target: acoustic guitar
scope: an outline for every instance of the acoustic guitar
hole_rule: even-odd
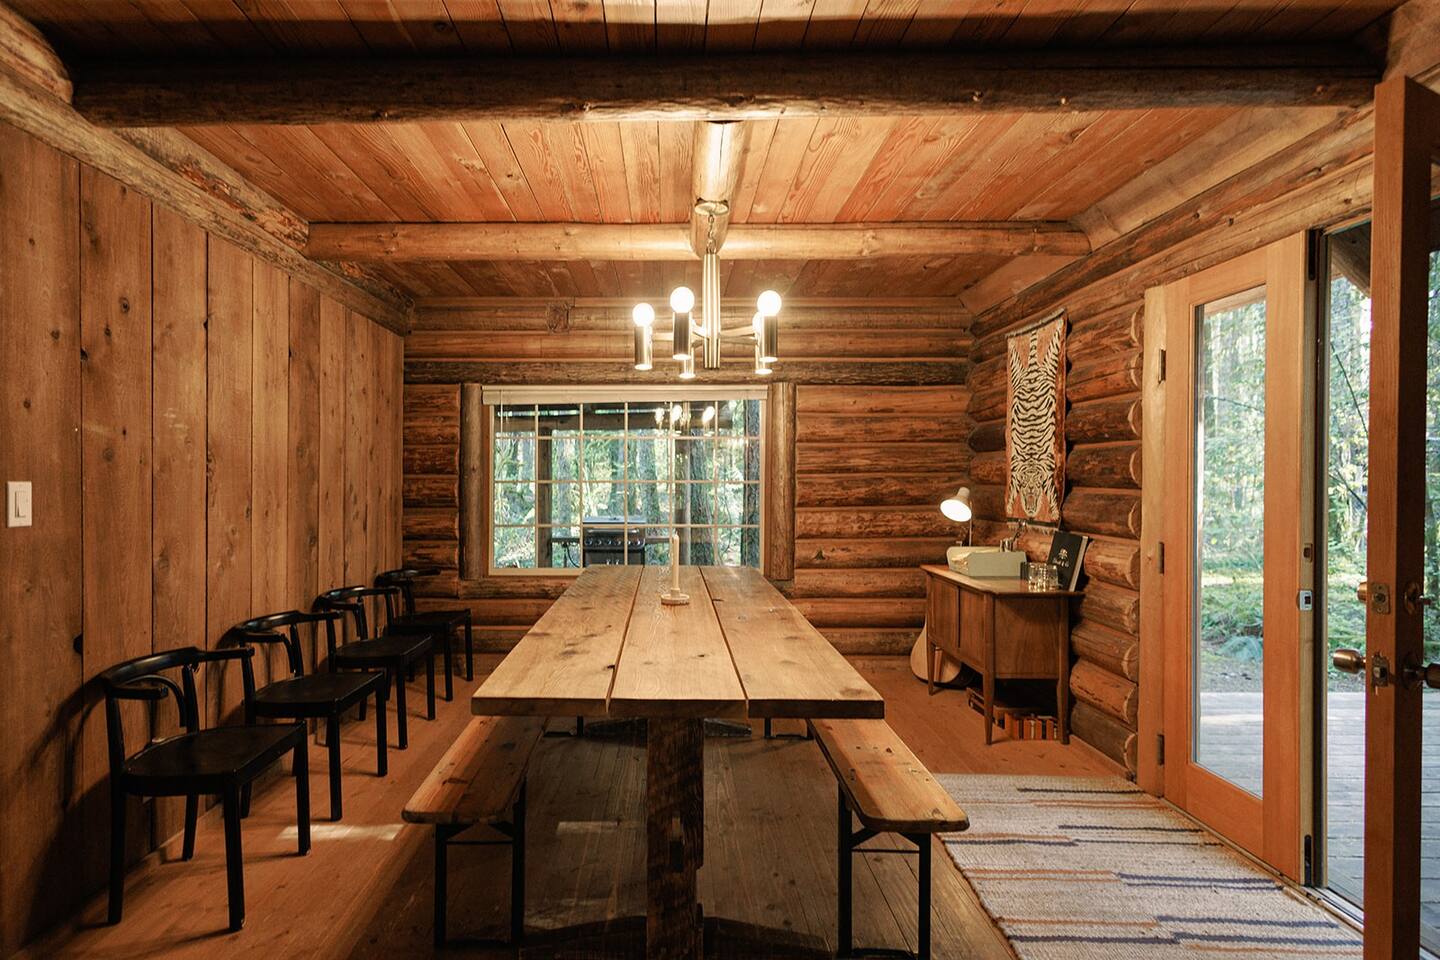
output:
[[[937,648],[934,650],[935,660],[934,679],[937,686],[952,683],[960,676],[961,665],[948,657],[944,652]],[[923,627],[910,654],[910,667],[914,675],[921,681],[927,681],[926,654],[927,627]]]

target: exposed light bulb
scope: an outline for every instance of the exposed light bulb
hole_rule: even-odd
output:
[[[679,379],[684,380],[692,380],[696,378],[695,367],[695,363],[693,355],[687,355],[681,361],[681,369],[679,375]]]
[[[694,293],[687,287],[682,285],[671,292],[669,303],[673,311],[678,314],[688,314],[692,311],[695,301]]]
[[[760,313],[767,317],[774,317],[780,312],[782,301],[780,296],[775,290],[766,290],[760,294],[757,300],[757,307]]]
[[[672,423],[679,421],[683,413],[682,407],[678,404],[674,404],[670,409],[670,418]]]
[[[655,313],[653,307],[647,303],[637,303],[632,312],[632,317],[634,324],[638,327],[647,327],[652,325],[655,319]]]
[[[715,419],[716,409],[714,405],[709,405],[704,410],[702,416],[702,425],[708,425]]]

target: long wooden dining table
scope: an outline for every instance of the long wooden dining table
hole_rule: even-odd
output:
[[[746,567],[681,566],[680,585],[691,601],[684,605],[663,605],[659,597],[669,585],[668,567],[592,567],[583,572],[476,690],[471,701],[474,714],[644,719],[646,723],[647,892],[646,955],[650,958],[699,958],[703,951],[703,927],[696,878],[703,861],[704,819],[704,721],[708,718],[882,718],[885,702],[823,636],[757,570]]]

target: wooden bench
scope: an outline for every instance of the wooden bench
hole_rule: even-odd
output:
[[[838,781],[838,843],[839,895],[837,956],[854,956],[858,953],[909,955],[903,951],[853,950],[852,945],[852,856],[858,852],[919,853],[918,958],[930,957],[930,902],[932,837],[935,833],[961,831],[969,827],[967,815],[884,720],[811,720],[809,725]],[[899,834],[915,845],[916,851],[861,849],[860,844],[881,833]],[[853,830],[852,813],[859,818],[863,829]]]
[[[527,765],[534,748],[544,732],[544,719],[525,717],[475,717],[470,722],[406,804],[402,816],[406,822],[433,824],[435,833],[434,943],[438,946],[447,942],[447,852],[449,845],[508,845],[512,847],[510,943],[517,943],[523,938],[524,912],[525,790]],[[456,836],[478,825],[491,827],[506,838],[499,840],[456,840]]]

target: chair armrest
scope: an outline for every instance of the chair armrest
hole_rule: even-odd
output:
[[[212,650],[201,651],[197,659],[202,662],[237,659],[242,660],[249,660],[253,658],[255,653],[254,648],[247,645],[220,648]]]
[[[170,693],[174,694],[178,702],[183,702],[183,694],[179,687],[173,680],[157,674],[153,674],[134,678],[112,686],[109,694],[116,699],[144,701],[161,701]]]

